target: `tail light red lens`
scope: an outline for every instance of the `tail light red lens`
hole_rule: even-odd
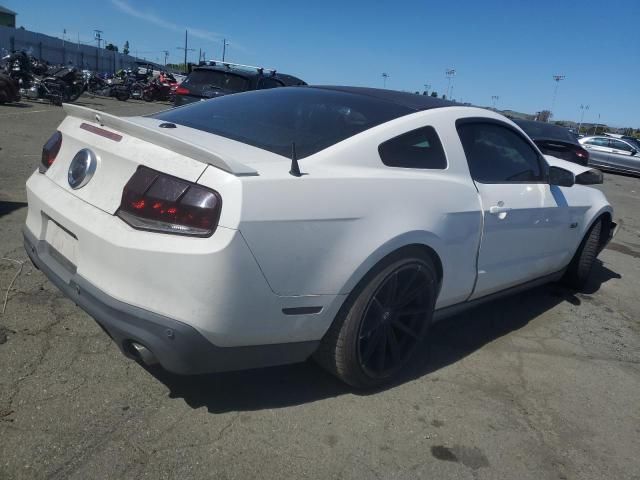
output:
[[[218,192],[196,184],[140,166],[124,188],[120,207],[117,212],[117,216],[136,229],[166,233],[204,237],[212,235],[217,227],[222,205],[222,201]]]
[[[39,167],[39,173],[45,173],[55,160],[60,150],[62,142],[62,134],[57,130],[47,141],[44,145],[42,151],[41,165]]]
[[[582,148],[577,148],[576,151],[576,155],[581,158],[586,159],[590,158],[589,157],[589,152],[586,150]]]
[[[186,88],[182,86],[178,86],[175,90],[175,94],[180,95],[186,95],[190,94],[190,91]]]

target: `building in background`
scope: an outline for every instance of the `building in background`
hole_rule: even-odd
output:
[[[16,27],[16,17],[17,13],[10,10],[0,5],[0,25],[3,26],[14,28]]]

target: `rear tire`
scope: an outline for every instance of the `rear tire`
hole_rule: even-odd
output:
[[[569,286],[578,290],[582,290],[588,281],[594,262],[600,248],[600,238],[602,231],[602,220],[598,219],[591,227],[581,243],[568,268],[563,278],[563,282]]]
[[[314,357],[318,364],[346,383],[357,388],[368,388],[377,387],[393,381],[413,357],[425,338],[432,319],[437,291],[437,272],[430,258],[418,249],[411,249],[387,257],[370,272],[352,292],[324,337]]]

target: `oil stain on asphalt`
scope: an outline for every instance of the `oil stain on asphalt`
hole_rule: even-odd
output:
[[[488,459],[480,449],[476,447],[469,447],[457,445],[451,448],[441,445],[431,446],[431,452],[434,457],[439,460],[460,463],[474,470],[481,468],[488,467],[489,463]]]

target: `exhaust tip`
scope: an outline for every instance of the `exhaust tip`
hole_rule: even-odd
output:
[[[130,342],[130,349],[132,354],[143,363],[148,366],[156,365],[159,363],[154,354],[147,348],[143,345],[136,342]]]

